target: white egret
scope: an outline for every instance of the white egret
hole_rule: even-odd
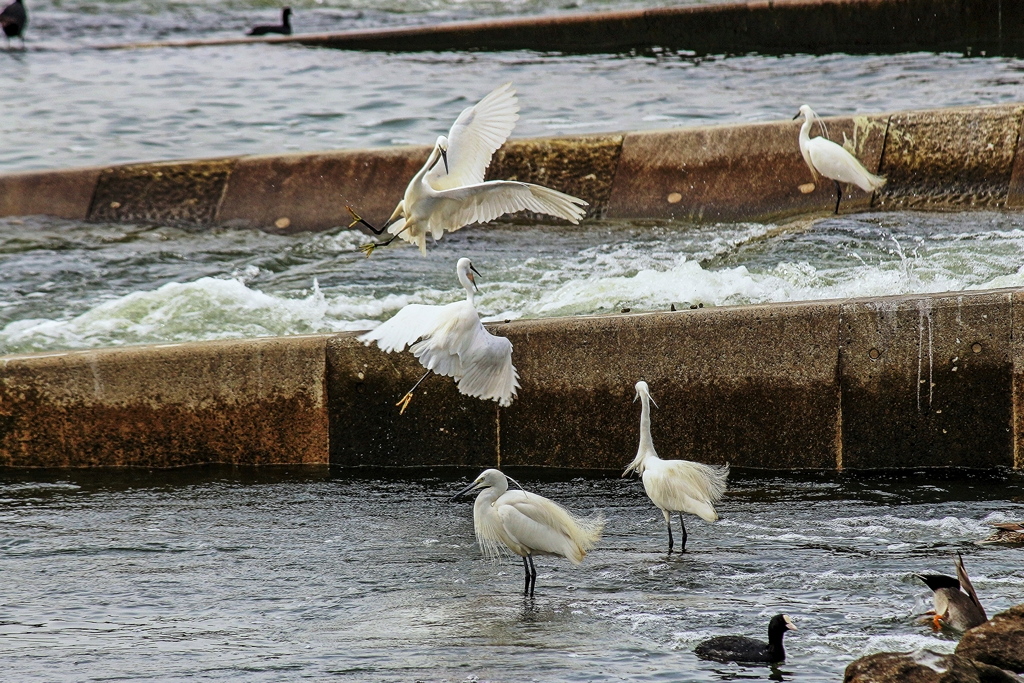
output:
[[[426,163],[412,178],[402,199],[382,229],[375,228],[347,207],[354,219],[350,228],[360,222],[378,235],[386,230],[394,236],[386,242],[363,245],[361,249],[369,256],[375,247],[388,245],[398,237],[418,245],[422,254],[426,255],[426,236],[429,232],[437,241],[445,231],[452,232],[472,223],[484,223],[506,214],[524,210],[563,218],[576,225],[584,215],[585,201],[540,185],[514,181],[484,181],[485,172],[495,151],[506,141],[518,118],[518,103],[510,82],[493,91],[475,105],[464,110],[453,124],[448,136],[438,137]]]
[[[805,117],[799,133],[799,145],[802,156],[817,184],[819,174],[834,181],[837,193],[835,213],[838,214],[842,193],[841,183],[853,183],[866,192],[872,192],[886,185],[886,179],[871,173],[849,152],[845,148],[823,136],[810,138],[809,134],[814,120],[818,121],[824,134],[824,124],[807,104],[801,106],[798,113],[794,118]]]
[[[669,552],[673,550],[673,540],[670,513],[678,512],[682,531],[681,551],[685,551],[687,536],[682,513],[694,514],[709,522],[717,521],[718,516],[714,506],[724,494],[730,466],[717,467],[684,460],[661,460],[654,449],[651,433],[650,404],[652,400],[647,383],[641,380],[635,384],[636,398],[642,399],[642,409],[640,425],[640,442],[637,455],[623,473],[623,477],[634,471],[641,476],[647,496],[662,511],[668,526]]]
[[[564,557],[574,565],[579,565],[587,554],[600,539],[604,524],[603,518],[599,515],[584,519],[577,517],[549,499],[523,490],[508,491],[508,477],[496,469],[487,469],[461,491],[453,496],[452,500],[472,490],[481,489],[474,504],[474,524],[477,540],[485,557],[492,559],[499,557],[505,548],[522,557],[525,575],[524,593],[533,596],[537,573],[533,561],[533,555],[552,555]]]
[[[963,565],[962,558],[958,552],[955,561],[957,577],[938,574],[915,574],[915,576],[925,582],[933,592],[934,611],[928,613],[934,614],[932,622],[935,629],[939,630],[943,624],[947,625],[956,630],[965,631],[986,622],[987,616]]]
[[[481,323],[473,301],[476,288],[474,273],[479,274],[468,258],[459,258],[456,269],[459,281],[467,292],[466,300],[444,305],[409,304],[388,321],[359,337],[367,346],[376,341],[379,348],[387,352],[403,351],[407,345],[427,371],[398,403],[403,414],[415,390],[431,371],[454,378],[461,393],[487,400],[493,400],[503,407],[510,406],[518,387],[518,373],[512,363],[512,343],[506,338],[490,334]]]

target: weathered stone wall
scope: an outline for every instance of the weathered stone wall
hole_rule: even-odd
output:
[[[45,214],[98,221],[247,226],[286,232],[329,229],[350,224],[349,204],[373,225],[382,225],[402,197],[407,183],[426,158],[430,148],[419,146],[129,165],[107,168],[0,175],[0,215]],[[835,202],[835,184],[824,179],[815,184],[798,150],[799,121],[510,141],[497,151],[486,176],[541,183],[588,200],[588,216],[703,221],[762,220],[831,210]],[[874,196],[846,186],[842,210],[922,208],[1010,208],[1024,206],[1024,160],[1018,152],[1024,104],[1016,104],[825,119],[830,137],[852,149],[870,171],[886,174],[890,182]]]
[[[0,465],[64,467],[111,466],[172,466],[211,462],[246,464],[328,463],[339,466],[502,465],[619,469],[628,463],[637,448],[639,407],[633,403],[635,381],[646,379],[660,408],[653,413],[653,435],[660,455],[743,467],[851,469],[943,467],[1023,467],[1020,433],[1024,426],[1024,353],[1021,349],[1024,290],[987,291],[519,321],[490,326],[512,340],[522,388],[509,408],[461,395],[450,378],[428,377],[403,416],[395,405],[423,372],[411,354],[385,354],[347,334],[146,346],[0,357]]]

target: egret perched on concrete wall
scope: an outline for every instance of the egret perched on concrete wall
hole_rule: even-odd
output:
[[[508,477],[498,470],[489,468],[451,499],[456,498],[472,490],[481,489],[474,504],[474,523],[476,536],[484,556],[493,559],[499,557],[505,548],[523,558],[525,577],[524,593],[533,596],[537,573],[533,561],[533,555],[553,555],[563,557],[578,566],[600,538],[605,522],[600,515],[585,519],[578,518],[557,504],[544,497],[521,490],[508,491]]]
[[[584,214],[585,201],[540,185],[513,181],[484,181],[485,172],[495,151],[506,141],[518,118],[518,103],[510,82],[494,90],[475,105],[464,110],[453,125],[448,136],[439,136],[425,164],[414,176],[397,207],[383,228],[379,229],[369,224],[349,208],[354,220],[349,227],[361,223],[378,235],[385,230],[395,236],[386,242],[366,244],[361,249],[369,256],[375,247],[390,244],[397,237],[419,246],[421,253],[426,254],[426,236],[429,232],[436,241],[446,231],[451,232],[473,223],[484,223],[506,214],[524,210],[558,217],[577,224]]]
[[[403,414],[415,390],[431,371],[454,378],[461,393],[483,399],[494,400],[504,407],[510,405],[519,387],[517,372],[511,361],[512,343],[506,338],[490,334],[481,323],[473,301],[476,288],[474,273],[479,274],[467,257],[457,261],[457,276],[467,293],[466,300],[444,305],[409,304],[388,321],[358,338],[368,346],[374,341],[386,352],[403,351],[407,345],[427,371],[398,403]]]
[[[640,425],[640,442],[637,455],[624,472],[622,476],[635,472],[641,476],[647,495],[662,512],[668,525],[669,553],[673,548],[673,539],[671,527],[671,512],[678,512],[682,531],[681,551],[685,551],[687,536],[682,513],[694,514],[709,522],[717,521],[718,516],[714,506],[724,494],[729,470],[728,466],[716,467],[684,460],[661,460],[654,449],[651,433],[650,404],[652,400],[647,383],[641,380],[635,384],[636,398],[642,399],[642,409]]]
[[[824,133],[824,127],[820,119],[808,105],[802,105],[794,118],[805,117],[799,133],[799,147],[804,160],[809,168],[816,184],[819,174],[834,181],[837,193],[835,212],[837,215],[842,195],[841,183],[853,183],[866,192],[871,192],[885,186],[886,178],[871,174],[853,155],[840,145],[822,136],[810,138],[809,134],[814,120],[818,121]]]

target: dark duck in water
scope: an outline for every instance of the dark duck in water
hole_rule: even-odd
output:
[[[0,25],[6,37],[9,46],[11,38],[18,37],[22,39],[22,47],[24,47],[24,41],[23,32],[27,24],[27,13],[22,0],[16,0],[4,8],[0,13]]]
[[[281,25],[260,25],[253,28],[249,31],[247,35],[254,36],[260,36],[270,34],[277,34],[290,35],[292,32],[290,18],[292,11],[290,7],[284,7],[282,10],[282,21]]]
[[[785,653],[783,645],[783,638],[787,630],[798,630],[791,619],[786,614],[780,614],[773,617],[768,624],[768,643],[744,636],[721,636],[710,639],[699,644],[695,649],[697,656],[703,659],[724,662],[767,664],[785,661]]]

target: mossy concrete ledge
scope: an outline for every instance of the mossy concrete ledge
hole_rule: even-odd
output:
[[[984,291],[519,321],[489,325],[493,332],[510,338],[523,387],[509,408],[461,395],[451,379],[436,376],[426,379],[403,416],[395,405],[423,372],[411,353],[387,354],[359,342],[355,333],[145,346],[0,357],[0,467],[166,467],[205,463],[252,464],[330,464],[345,467],[447,465],[620,469],[636,452],[639,409],[633,402],[635,381],[646,379],[658,404],[652,428],[661,455],[764,469],[862,469],[934,467],[1023,468],[1024,390],[1024,290]]]
[[[311,336],[145,346],[0,357],[0,465],[19,467],[168,467],[207,463],[254,464],[327,464],[328,438],[324,380],[325,336]]]
[[[408,181],[429,155],[428,146],[399,147],[137,164],[104,168],[0,175],[0,216],[43,214],[94,221],[250,227],[282,232],[327,230],[350,224],[348,204],[374,225],[383,224],[402,197]],[[834,184],[824,180],[815,183],[798,150],[799,121],[789,121],[549,138],[508,140],[496,153],[487,172],[487,179],[511,179],[544,184],[587,200],[589,217],[700,221],[774,220],[792,215],[830,212],[835,203]],[[1024,155],[1019,153],[1024,103],[826,118],[830,138],[846,145],[871,171],[885,174],[890,182],[879,192],[870,195],[852,186],[844,188],[843,211],[905,209],[1024,208]]]

